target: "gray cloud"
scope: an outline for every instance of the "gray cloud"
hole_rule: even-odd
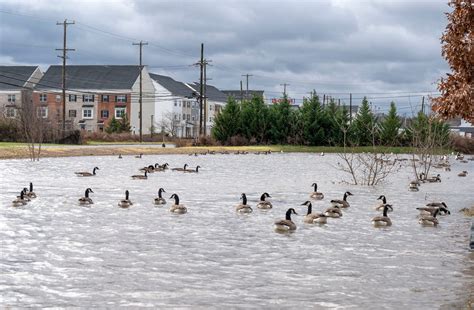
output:
[[[221,89],[238,88],[243,73],[252,73],[251,88],[264,88],[270,96],[282,91],[280,83],[288,82],[290,95],[300,98],[309,91],[349,93],[425,91],[435,89],[434,83],[448,68],[441,56],[439,39],[446,24],[444,13],[450,8],[442,1],[346,1],[342,0],[312,1],[150,1],[111,0],[107,1],[22,1],[4,0],[0,5],[0,10],[17,14],[0,13],[0,61],[4,64],[59,64],[55,48],[62,46],[62,29],[55,23],[66,18],[78,22],[69,27],[69,46],[78,50],[71,53],[69,62],[73,64],[130,64],[138,62],[138,48],[130,44],[135,40],[145,40],[151,44],[144,49],[144,59],[151,71],[168,75],[184,81],[196,81],[199,75],[197,69],[189,66],[198,60],[201,42],[205,43],[206,56],[213,64],[208,71],[213,83]],[[392,100],[386,99],[385,104]]]

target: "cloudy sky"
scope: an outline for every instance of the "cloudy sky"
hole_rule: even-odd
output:
[[[68,27],[68,47],[77,49],[69,54],[68,64],[134,64],[138,62],[138,47],[131,44],[141,40],[149,43],[144,49],[144,62],[152,72],[168,75],[178,80],[190,82],[199,80],[199,69],[191,65],[199,59],[200,43],[205,44],[205,57],[213,62],[208,71],[209,83],[221,89],[240,89],[241,74],[252,74],[249,80],[249,89],[264,89],[268,98],[280,96],[286,82],[289,95],[299,101],[314,89],[320,94],[328,94],[347,103],[351,92],[356,103],[365,94],[377,109],[383,109],[392,100],[397,103],[401,114],[410,114],[421,103],[421,95],[436,94],[436,82],[449,68],[441,55],[440,37],[447,23],[444,13],[450,11],[446,0],[364,0],[360,1],[342,0],[285,1],[209,0],[192,1],[174,0],[110,0],[106,1],[60,0],[0,0],[0,65],[37,64],[46,69],[49,64],[61,64],[56,49],[62,47],[62,28],[55,23],[67,19],[76,23]]]

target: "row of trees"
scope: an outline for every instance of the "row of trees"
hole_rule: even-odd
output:
[[[388,146],[411,145],[414,135],[414,130],[420,130],[428,126],[439,127],[439,136],[447,142],[449,134],[449,129],[447,125],[437,120],[432,120],[421,112],[411,122],[408,127],[402,127],[402,122],[397,113],[395,103],[391,103],[389,113],[383,118],[377,118],[372,112],[368,101],[365,97],[361,103],[357,116],[352,120],[346,107],[337,105],[335,101],[331,101],[325,106],[321,105],[318,95],[314,91],[312,96],[304,101],[300,109],[293,109],[286,98],[280,103],[269,106],[265,104],[261,97],[255,97],[248,101],[244,101],[240,104],[231,98],[216,119],[212,132],[213,137],[222,144],[234,144],[237,137],[244,138],[244,143],[265,144],[293,144],[337,146],[350,145],[364,146],[373,145],[384,145]]]

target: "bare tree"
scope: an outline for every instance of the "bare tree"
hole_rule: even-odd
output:
[[[176,136],[177,134],[177,130],[179,122],[178,120],[174,119],[174,118],[176,114],[172,112],[166,112],[168,113],[164,113],[162,120],[157,123],[161,126],[162,132],[165,132],[171,134],[169,135]]]
[[[31,161],[38,161],[40,157],[41,153],[41,148],[44,138],[45,126],[45,122],[40,109],[38,114],[38,111],[36,110],[32,100],[32,90],[22,90],[21,93],[22,103],[18,110],[19,112],[19,118],[21,126],[28,148]]]
[[[372,152],[357,153],[354,145],[352,145],[348,142],[347,135],[349,128],[348,124],[337,123],[343,134],[343,152],[336,155],[342,160],[337,163],[337,168],[351,176],[352,182],[347,182],[356,185],[364,185],[373,186],[383,182],[383,180],[393,173],[398,170],[401,166],[396,155],[390,155],[377,152],[377,141],[376,137],[378,128],[375,122],[366,124],[371,134],[372,146]]]

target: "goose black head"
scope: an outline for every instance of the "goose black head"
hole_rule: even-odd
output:
[[[241,199],[243,201],[243,205],[246,205],[247,203],[247,198],[245,193],[243,193],[242,192],[240,200]]]
[[[96,174],[96,170],[101,170],[97,167],[94,167],[93,172],[94,176]]]
[[[154,168],[156,168],[160,167],[159,163],[155,163]]]
[[[186,171],[186,169],[188,165],[189,164],[184,164],[184,168]]]
[[[24,187],[22,191],[25,195],[28,191],[28,190],[25,186],[25,189]]]
[[[196,166],[196,173],[200,167],[201,168],[200,166],[199,166],[200,165]]]
[[[439,212],[443,212],[444,214],[448,214],[449,216],[450,212],[447,208],[443,207],[440,207],[439,210]]]
[[[302,205],[306,205],[308,207],[307,214],[311,214],[312,212],[312,203],[309,201],[307,201],[301,204]]]
[[[166,192],[163,188],[159,188],[158,193],[158,197],[161,198],[162,198],[162,193],[165,192]]]
[[[28,191],[33,192],[33,184],[31,181],[29,185],[30,190]]]
[[[286,213],[286,220],[291,220],[291,214],[293,214],[297,215],[296,211],[292,208],[289,208]]]
[[[447,204],[445,202],[441,202],[442,205],[446,208],[448,208]]]
[[[129,192],[127,189],[125,192],[125,199],[128,200],[129,200]]]
[[[345,194],[349,196],[354,195],[350,192],[348,190]]]
[[[383,204],[386,204],[386,197],[384,195],[380,195],[380,197],[376,199],[378,200],[382,200]]]
[[[153,170],[155,167],[153,165],[149,165],[148,168],[148,169]]]
[[[147,177],[147,170],[144,171],[144,176]]]
[[[20,193],[20,199],[24,199],[24,192],[23,189]]]
[[[179,205],[179,199],[178,195],[174,193],[170,198],[170,199],[174,198],[175,200],[175,205]]]
[[[314,183],[310,186],[314,187],[314,192],[317,192],[317,183]]]
[[[266,192],[264,192],[261,197],[261,200],[264,201],[265,201],[265,198],[271,198],[271,196]]]
[[[85,191],[85,197],[88,198],[89,197],[89,193],[93,193],[92,189],[91,188],[87,188]]]

